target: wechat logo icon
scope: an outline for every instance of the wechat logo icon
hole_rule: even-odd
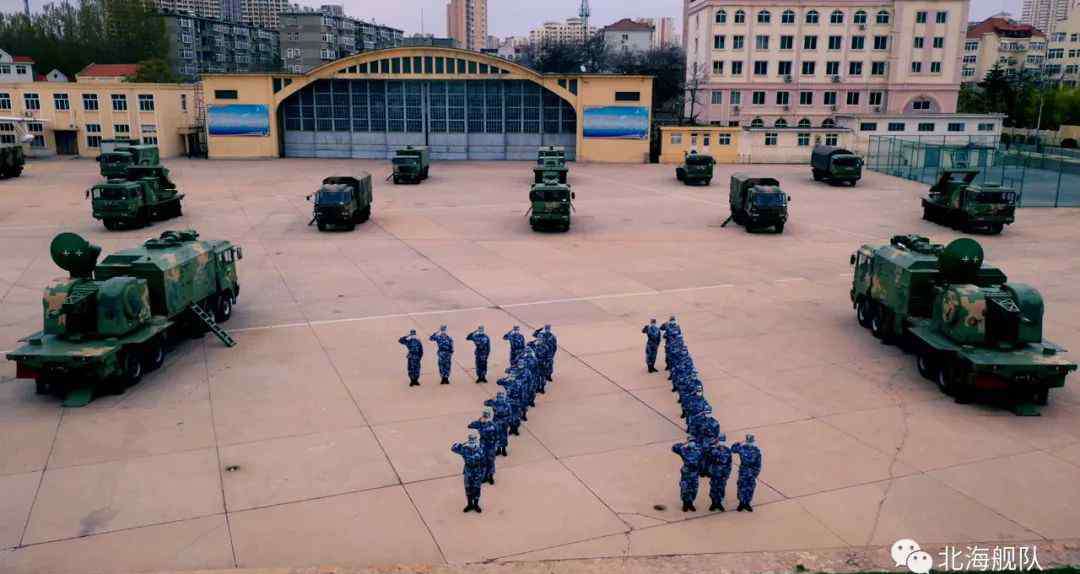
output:
[[[891,555],[896,567],[906,567],[911,572],[915,574],[928,574],[933,566],[933,560],[929,553],[922,551],[920,545],[915,541],[911,539],[899,539],[891,547]]]

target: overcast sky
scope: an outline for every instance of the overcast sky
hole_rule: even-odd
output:
[[[423,15],[423,31],[442,36],[446,34],[445,0],[324,0],[330,2],[343,4],[347,14],[356,18],[373,20],[402,29],[410,34],[421,31],[421,11]],[[495,36],[524,35],[532,28],[547,20],[558,20],[577,15],[581,0],[488,0],[489,20],[489,32]],[[649,17],[676,16],[676,27],[681,29],[681,0],[591,0],[591,22],[600,27],[623,17]],[[1019,15],[1021,0],[972,0],[972,19],[979,19],[1003,10]],[[0,0],[0,10],[8,12],[22,9],[22,0]],[[299,0],[300,4],[318,7],[320,0]],[[39,9],[45,0],[30,0],[32,9]]]

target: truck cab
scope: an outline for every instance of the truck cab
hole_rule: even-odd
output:
[[[831,183],[847,183],[854,186],[861,177],[863,164],[863,160],[857,155],[846,149],[830,146],[818,145],[812,150],[811,161],[813,180],[818,181],[827,181]]]
[[[430,162],[429,150],[425,147],[418,147],[408,146],[404,148],[396,150],[395,155],[392,159],[393,170],[392,179],[395,185],[403,182],[417,184],[428,178]]]
[[[307,199],[313,203],[313,216],[312,223],[316,223],[320,231],[325,231],[333,227],[343,227],[349,230],[355,229],[356,223],[362,223],[370,218],[372,198],[372,186],[371,175],[364,171],[353,176],[332,176],[324,179],[320,188],[315,194],[308,195]]]
[[[676,179],[687,185],[696,184],[709,185],[714,173],[715,160],[710,154],[701,154],[693,150],[685,154],[683,162],[680,166],[676,168]]]
[[[109,178],[125,178],[128,166],[146,166],[159,164],[160,160],[158,148],[154,145],[126,145],[118,142],[108,151],[103,151],[98,158],[101,176]]]
[[[568,169],[564,161],[560,157],[550,155],[545,157],[533,168],[534,174],[534,184],[540,184],[549,179],[553,179],[562,184],[567,184]]]
[[[732,221],[745,227],[748,232],[755,229],[773,227],[777,233],[782,233],[788,217],[788,204],[791,197],[781,190],[779,181],[770,177],[756,177],[741,173],[731,176],[729,200]]]
[[[565,164],[565,148],[562,146],[553,146],[543,146],[538,149],[537,158],[537,165],[543,165],[546,159],[553,159],[561,164]]]
[[[983,230],[992,234],[999,234],[1008,225],[1014,222],[1017,194],[1012,188],[994,184],[974,184],[974,180],[979,174],[978,170],[965,169],[963,170],[945,170],[922,201],[924,219],[962,230]]]
[[[182,195],[168,177],[168,170],[161,166],[133,166],[126,169],[126,179],[112,179],[98,184],[87,190],[87,195],[91,200],[92,214],[95,219],[100,219],[108,230],[113,230],[125,227],[141,228],[154,220],[161,220],[182,216]]]
[[[559,182],[553,178],[549,178],[540,183],[531,186],[529,196],[531,208],[530,224],[533,230],[546,229],[552,229],[567,232],[570,227],[572,207],[572,200],[576,197],[568,185]]]

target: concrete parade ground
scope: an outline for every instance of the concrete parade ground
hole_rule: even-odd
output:
[[[31,160],[22,178],[0,181],[0,350],[42,327],[42,288],[64,274],[49,258],[49,241],[59,231],[75,231],[110,253],[170,229],[195,228],[204,239],[228,239],[242,246],[239,299],[227,328],[239,344],[230,350],[213,336],[182,342],[164,364],[123,395],[103,397],[83,408],[67,409],[16,377],[15,363],[0,362],[0,573],[109,573],[311,566],[460,565],[573,559],[756,554],[735,570],[791,569],[772,557],[864,553],[891,569],[888,546],[902,537],[933,545],[1070,545],[1080,539],[1080,375],[1074,373],[1037,417],[1021,417],[989,404],[957,404],[917,374],[914,357],[875,339],[857,324],[849,298],[852,253],[863,243],[885,243],[894,234],[918,233],[944,244],[962,234],[921,220],[918,199],[926,185],[870,172],[854,189],[812,182],[809,166],[719,166],[711,187],[685,187],[674,179],[674,166],[569,164],[576,209],[569,233],[533,233],[525,216],[532,164],[520,162],[435,162],[423,185],[390,185],[388,162],[351,160],[212,161],[177,159],[165,161],[185,198],[183,217],[138,230],[110,232],[91,217],[84,191],[100,179],[97,164],[87,160]],[[679,459],[669,448],[686,435],[666,376],[645,373],[643,324],[676,314],[715,414],[730,443],[752,431],[764,455],[754,513],[708,513],[708,481],[703,479],[695,513],[679,512]],[[491,375],[503,373],[509,353],[502,334],[518,323],[527,333],[550,322],[560,341],[553,380],[497,464],[496,485],[482,488],[483,514],[463,513],[462,459],[448,450],[500,386],[474,384],[470,331],[483,323],[492,339]],[[1045,336],[1080,356],[1080,210],[1027,208],[1001,236],[976,238],[1012,281],[1032,284],[1046,297]],[[720,226],[728,214],[728,179],[737,170],[776,176],[792,198],[790,219],[782,235]],[[306,199],[323,177],[370,170],[375,182],[373,218],[352,232],[317,232]],[[442,323],[456,340],[451,386],[439,386],[434,346],[426,338]],[[415,327],[425,344],[421,387],[409,388],[400,337]],[[735,475],[728,483],[727,508],[735,507]]]

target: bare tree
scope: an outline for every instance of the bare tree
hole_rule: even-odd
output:
[[[702,86],[705,82],[706,77],[704,71],[698,62],[693,62],[687,69],[686,78],[683,91],[685,95],[685,99],[683,109],[685,115],[684,120],[689,123],[694,124],[698,122],[698,103],[699,92],[703,91]]]

